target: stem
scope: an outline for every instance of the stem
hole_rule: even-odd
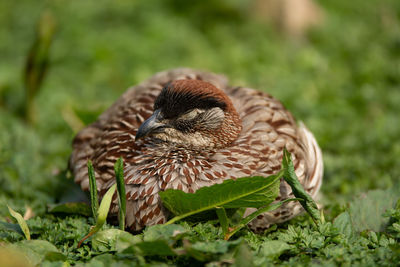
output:
[[[99,205],[98,200],[98,196],[97,187],[94,169],[91,161],[89,160],[87,164],[88,170],[89,184],[90,190],[90,194],[91,206],[94,219],[97,221],[98,209]]]
[[[283,201],[273,204],[261,208],[244,218],[242,220],[237,226],[233,227],[233,229],[227,233],[226,233],[224,238],[225,240],[229,240],[233,235],[249,223],[258,216],[263,213],[273,210],[277,209],[285,203],[287,202],[294,201],[298,201],[301,199],[297,198],[290,198],[292,199],[287,199]]]
[[[125,226],[126,206],[126,196],[125,183],[123,169],[123,161],[122,157],[120,157],[115,164],[114,169],[115,171],[117,188],[119,204],[119,225],[121,230],[125,230]]]
[[[90,237],[96,232],[98,231],[93,231],[93,230],[89,232],[84,238],[79,241],[77,248],[80,248],[83,242]]]
[[[224,207],[217,207],[216,210],[217,215],[221,226],[223,231],[223,233],[225,236],[228,231],[229,225],[229,224],[226,212]]]

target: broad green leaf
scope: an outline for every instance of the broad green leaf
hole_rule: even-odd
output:
[[[226,258],[225,259],[229,258],[228,261],[232,261],[233,248],[235,248],[243,242],[243,239],[239,238],[239,239],[232,241],[221,240],[203,241],[199,241],[192,244],[188,242],[184,242],[184,249],[185,255],[189,256],[196,259],[196,260],[206,262],[204,261],[209,261],[216,258],[217,254],[220,259]]]
[[[243,242],[237,247],[237,249],[235,253],[234,263],[232,266],[240,267],[243,266],[250,267],[254,266],[253,259],[253,254],[247,243]]]
[[[256,177],[247,177],[241,178],[234,180],[228,180],[227,183],[235,183],[235,187],[230,190],[235,191],[237,190],[242,192],[243,196],[239,197],[238,198],[223,205],[222,206],[227,209],[232,208],[239,208],[243,207],[258,208],[262,207],[270,203],[275,200],[279,193],[279,187],[280,183],[279,179],[283,176],[283,171],[276,174],[266,177],[254,176]],[[228,185],[227,187],[227,192],[229,192]]]
[[[294,166],[291,158],[291,154],[284,147],[282,163],[282,167],[284,171],[284,177],[285,181],[289,184],[292,190],[295,197],[300,199],[299,202],[303,207],[310,215],[316,224],[318,224],[321,222],[321,218],[320,213],[317,206],[315,202],[310,195],[306,193],[303,187],[299,181],[295,172]]]
[[[123,258],[118,256],[120,255],[115,255],[108,253],[104,254],[102,254],[94,257],[90,259],[90,261],[83,263],[78,264],[73,266],[82,267],[134,267],[139,265],[135,261],[130,258]],[[138,266],[143,266],[145,261],[143,259],[143,264]],[[61,267],[70,267],[68,266],[58,266]],[[158,266],[161,267],[163,266]]]
[[[140,252],[141,255],[146,256],[175,256],[177,255],[174,251],[169,245],[166,240],[157,240],[155,241],[151,241],[138,243],[134,246],[138,248],[139,248]]]
[[[388,210],[395,207],[396,202],[398,198],[398,194],[393,190],[373,190],[361,195],[357,197],[350,203],[350,207],[349,211],[354,230],[360,232],[364,230],[372,230],[376,232],[383,231],[386,225],[389,221],[389,217],[384,217],[383,214]]]
[[[129,246],[137,243],[142,241],[141,237],[133,235],[125,231],[117,229],[108,229],[101,231],[97,232],[93,237],[91,242],[92,246],[95,250],[106,252],[107,251],[117,251],[117,245],[118,243],[119,249],[124,249]],[[124,242],[130,241],[124,248],[121,247],[121,241]]]
[[[99,231],[103,226],[106,221],[107,216],[109,211],[112,200],[112,198],[115,192],[116,188],[116,184],[114,184],[114,185],[110,187],[103,197],[99,208],[98,213],[96,224],[95,226],[91,228],[90,232],[78,243],[78,249],[84,241],[91,236]]]
[[[143,234],[143,240],[147,242],[159,240],[163,240],[172,241],[179,239],[189,231],[183,227],[183,226],[175,224],[171,224],[169,225],[157,225],[151,226],[147,228],[146,229]]]
[[[8,209],[10,213],[17,221],[27,240],[30,240],[30,232],[28,226],[26,222],[23,218],[22,215],[15,211],[11,208],[8,205]]]
[[[291,248],[290,245],[283,241],[277,240],[270,240],[272,241],[267,241],[262,244],[260,249],[259,254],[263,256],[264,257],[271,257],[276,258],[280,256],[283,252],[290,249]]]
[[[82,215],[88,217],[92,215],[92,211],[88,204],[81,202],[72,202],[70,203],[65,203],[61,204],[49,205],[48,212],[51,213],[56,213],[73,214],[77,214]]]
[[[115,247],[115,248],[117,252],[121,252],[129,247],[133,246],[134,245],[143,241],[143,236],[141,235],[136,235],[128,234],[130,235],[124,234],[120,234],[116,240]],[[123,231],[126,233],[129,233],[127,232]]]
[[[218,253],[222,254],[227,253],[230,247],[233,247],[239,245],[239,244],[244,241],[242,239],[238,239],[233,241],[219,240],[203,242],[202,241],[194,243],[191,247],[191,248],[204,253],[214,253],[212,254]]]
[[[210,259],[209,255],[208,255],[205,253],[198,250],[192,248],[191,244],[188,242],[186,242],[184,247],[185,253],[188,256],[197,260],[198,261],[206,261]]]
[[[340,233],[341,233],[348,238],[351,238],[353,235],[353,226],[352,224],[350,215],[348,211],[345,211],[336,217],[333,223],[333,226],[337,229],[338,229]]]
[[[12,244],[9,248],[14,248],[24,253],[27,257],[30,263],[36,266],[45,260],[50,261],[62,261],[66,260],[66,256],[58,251],[58,250],[54,245],[47,241],[43,240],[24,240],[24,241]]]
[[[21,228],[19,224],[9,223],[0,221],[0,230],[13,231],[23,236],[24,236],[24,233]]]
[[[120,157],[115,164],[114,168],[115,172],[117,188],[118,195],[119,211],[119,220],[120,228],[121,230],[125,230],[125,225],[126,205],[126,196],[125,185],[123,167],[123,161],[122,157]]]
[[[30,259],[28,258],[27,254],[20,250],[21,249],[13,248],[10,246],[5,245],[7,246],[0,246],[0,266],[9,267],[33,267],[34,265],[30,263]]]
[[[283,174],[282,171],[277,174],[265,178],[260,176],[239,178],[235,180],[227,180],[220,184],[216,184],[209,187],[202,187],[194,193],[186,193],[180,190],[176,190],[170,189],[159,193],[165,207],[177,216],[166,223],[169,224],[189,216],[218,207],[230,208],[251,207],[258,208],[266,205],[270,203],[277,197],[279,189],[279,180]]]
[[[98,197],[97,185],[95,176],[95,172],[91,161],[89,160],[87,164],[88,172],[89,183],[90,193],[91,207],[93,216],[95,220],[96,222],[97,220],[97,215],[99,206]]]
[[[43,261],[55,262],[66,261],[67,259],[67,257],[63,254],[61,252],[55,251],[51,251],[47,252]]]

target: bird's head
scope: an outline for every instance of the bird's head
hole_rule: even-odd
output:
[[[153,138],[167,142],[173,145],[178,145],[190,148],[204,149],[221,148],[227,146],[235,140],[236,140],[242,128],[240,118],[228,96],[221,90],[207,82],[199,80],[177,80],[170,83],[164,88],[156,99],[154,105],[154,112],[139,128],[136,135],[136,140],[146,137]]]

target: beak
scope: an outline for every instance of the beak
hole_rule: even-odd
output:
[[[163,131],[161,130],[167,127],[167,125],[165,124],[160,122],[161,115],[160,114],[160,110],[158,109],[159,110],[155,110],[153,114],[147,120],[142,123],[137,132],[134,140],[138,140],[147,136],[152,133],[158,133]]]

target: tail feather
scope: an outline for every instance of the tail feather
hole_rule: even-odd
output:
[[[306,158],[308,170],[309,174],[307,179],[304,183],[304,187],[313,198],[315,198],[321,186],[323,177],[323,161],[321,149],[319,147],[314,136],[306,127],[301,121],[299,127],[299,132],[303,143],[305,147],[304,151],[307,153]]]
[[[313,134],[308,130],[304,124],[299,122],[298,133],[300,136],[300,143],[302,144],[304,152],[306,153],[305,157],[306,163],[306,178],[302,182],[304,189],[312,196],[313,200],[318,198],[318,193],[322,183],[323,173],[323,161],[321,149],[319,147]],[[261,232],[273,224],[280,223],[289,220],[304,211],[299,202],[290,202],[285,204],[277,210],[265,213],[259,216],[249,224],[250,228],[257,232]],[[243,216],[246,216],[255,211],[255,209],[248,208]],[[288,197],[294,197],[291,193]]]

